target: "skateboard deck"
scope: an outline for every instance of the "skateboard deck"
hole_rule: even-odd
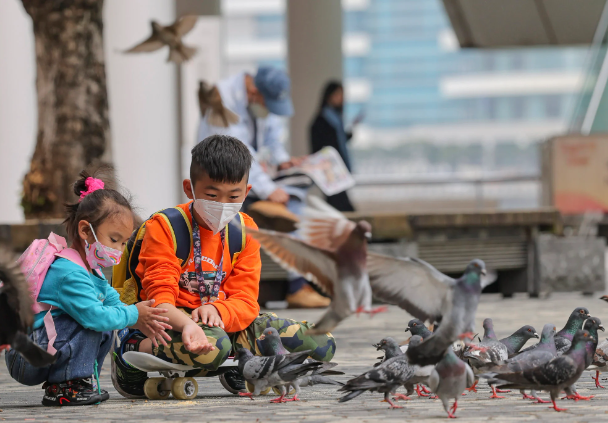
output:
[[[171,363],[163,360],[150,354],[140,352],[130,351],[124,353],[123,356],[124,360],[140,370],[147,372],[179,371],[201,370],[191,366]],[[234,367],[239,365],[233,358],[229,358],[219,367]]]

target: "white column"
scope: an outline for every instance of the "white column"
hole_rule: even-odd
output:
[[[287,19],[289,70],[292,81],[292,91],[295,113],[291,120],[290,133],[291,155],[301,155],[310,152],[309,127],[312,118],[318,107],[322,88],[329,79],[342,79],[342,9],[340,0],[287,0]]]
[[[162,26],[172,23],[175,18],[175,2],[166,0],[106,0],[104,12],[104,30],[110,113],[110,123],[112,135],[114,161],[121,184],[134,195],[135,205],[140,208],[139,213],[143,218],[158,210],[178,204],[182,192],[179,168],[180,143],[178,137],[177,65],[166,62],[168,51],[166,47],[154,53],[124,54],[120,52],[147,38],[151,33],[150,20],[157,20]]]
[[[0,71],[0,224],[21,222],[25,219],[20,205],[23,175],[27,172],[35,144],[37,127],[37,107],[35,85],[35,63],[34,40],[31,18],[27,15],[20,0],[1,0],[0,5],[0,56],[1,60]]]

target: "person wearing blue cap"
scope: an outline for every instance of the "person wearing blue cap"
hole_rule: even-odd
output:
[[[254,158],[249,175],[249,182],[252,188],[245,204],[258,200],[264,200],[284,204],[296,215],[300,214],[306,195],[306,189],[299,187],[277,185],[257,160],[263,156],[266,163],[277,166],[280,171],[301,164],[301,158],[290,157],[282,142],[284,127],[281,117],[291,117],[294,112],[291,96],[291,81],[286,72],[278,68],[270,66],[260,66],[255,77],[245,71],[218,82],[217,86],[224,106],[239,116],[239,122],[225,127],[214,126],[209,123],[208,112],[201,118],[198,136],[199,142],[211,135],[219,134],[232,136],[242,141],[250,150]],[[289,279],[287,301],[291,307],[326,307],[330,301],[312,289],[301,276],[293,274]]]

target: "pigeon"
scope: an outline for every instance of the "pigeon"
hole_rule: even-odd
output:
[[[152,52],[163,48],[165,45],[169,47],[169,55],[166,62],[171,61],[175,63],[180,64],[192,58],[196,52],[196,48],[187,46],[182,43],[182,37],[194,28],[199,16],[193,15],[184,15],[169,26],[163,26],[153,20],[151,23],[152,30],[152,34],[149,38],[124,52],[126,53]]]
[[[405,332],[411,332],[412,336],[417,335],[421,336],[423,340],[426,339],[433,334],[424,324],[420,319],[413,319],[408,322],[408,326],[405,330]]]
[[[517,354],[523,347],[529,339],[534,338],[539,338],[539,336],[536,332],[535,328],[529,325],[525,325],[509,336],[500,340],[500,342],[506,346],[507,348],[509,358],[511,358]]]
[[[299,401],[300,387],[313,386],[319,384],[326,384],[342,386],[343,384],[327,377],[329,375],[339,375],[345,373],[332,370],[330,370],[338,364],[334,363],[317,362],[316,360],[306,359],[303,364],[320,363],[322,364],[309,375],[304,375],[298,378],[286,386],[288,392],[290,387],[295,388],[295,393],[291,401]],[[290,353],[283,346],[280,335],[275,328],[271,327],[265,329],[256,342],[260,351],[263,356],[270,356],[285,355]]]
[[[404,385],[413,377],[415,372],[413,367],[408,364],[407,357],[402,353],[383,362],[378,366],[368,371],[363,374],[348,381],[339,391],[348,393],[340,399],[339,402],[346,402],[358,396],[367,391],[384,393],[384,400],[388,402],[391,409],[396,408],[403,408],[394,404],[391,400],[390,395],[395,393],[399,386]],[[378,344],[380,349],[386,350],[391,349],[395,352],[399,350],[397,342],[392,338],[389,337],[384,339]]]
[[[238,395],[248,397],[253,400],[253,396],[257,396],[262,391],[269,387],[276,387],[280,389],[281,393],[280,397],[270,401],[277,403],[291,401],[294,399],[285,399],[286,391],[285,385],[292,383],[299,377],[304,375],[309,372],[318,368],[322,363],[318,362],[308,363],[304,363],[308,356],[310,350],[303,351],[295,353],[265,357],[255,356],[248,350],[244,348],[237,349],[235,358],[238,362],[238,367],[245,380],[254,386],[254,392],[240,393]]]
[[[368,258],[368,268],[372,289],[376,298],[391,303],[395,303],[418,318],[440,321],[439,328],[420,345],[408,348],[407,354],[411,364],[426,365],[435,364],[440,361],[446,350],[455,341],[466,336],[471,337],[473,328],[475,315],[480,295],[483,288],[482,275],[487,274],[483,260],[476,259],[470,262],[461,278],[453,279],[443,274],[427,263],[419,259],[409,258],[398,258],[376,255],[370,256]]]
[[[475,380],[475,376],[470,366],[457,357],[452,348],[448,345],[441,359],[434,368],[429,377],[429,387],[440,399],[449,418],[455,418],[455,413],[458,407],[457,403],[458,399],[466,388],[472,386]],[[454,399],[454,404],[450,409],[449,405],[449,399]],[[429,342],[426,339],[422,344]]]
[[[562,354],[569,350],[574,334],[583,327],[585,321],[590,315],[588,310],[582,306],[574,310],[569,317],[566,324],[555,336],[555,342],[558,355]],[[523,352],[535,348],[536,344],[521,351]]]
[[[586,346],[587,342],[594,342],[595,340],[588,331],[582,330],[578,330],[575,334],[571,343],[571,348],[564,354],[556,357],[541,365],[523,370],[506,373],[489,373],[484,376],[492,383],[506,388],[543,390],[549,391],[554,411],[566,411],[556,406],[555,400],[561,391],[573,385],[580,377],[585,369]]]
[[[479,344],[480,349],[475,349],[471,347],[465,349],[463,356],[468,363],[473,369],[477,369],[481,368],[489,363],[496,364],[500,364],[508,359],[508,351],[506,346],[498,340],[494,332],[492,319],[486,318],[483,322],[484,334],[483,338]],[[494,385],[490,385],[492,392],[491,398],[505,398],[496,394],[503,391],[497,390]],[[477,381],[469,389],[474,391]]]
[[[48,353],[33,342],[27,333],[33,322],[34,315],[32,307],[33,303],[26,280],[18,265],[14,256],[7,249],[0,249],[0,322],[0,351],[11,347],[20,354],[31,364],[36,367],[46,367],[56,361],[56,356]]]
[[[406,395],[410,395],[414,392],[414,388],[419,397],[427,397],[427,391],[420,386],[421,385],[429,386],[429,380],[430,376],[433,371],[435,366],[431,365],[423,366],[413,365],[414,371],[414,375],[405,385],[407,391]],[[414,347],[425,341],[421,335],[413,335],[409,341],[409,345]]]
[[[222,100],[221,95],[217,86],[209,86],[205,81],[200,81],[199,84],[198,97],[201,116],[204,118],[209,111],[208,120],[209,124],[213,126],[226,128],[239,122],[239,116],[224,106]]]
[[[331,297],[332,301],[327,311],[315,325],[306,332],[307,335],[323,334],[332,330],[344,319],[356,312],[376,313],[387,308],[371,309],[372,294],[366,268],[367,242],[371,236],[371,226],[367,221],[352,222],[348,220],[339,212],[316,197],[312,197],[311,202],[318,205],[319,211],[307,207],[299,224],[304,241],[289,235],[268,230],[245,228],[262,246],[271,258],[283,267],[297,272],[319,287],[321,291]]]
[[[492,364],[487,366],[483,370],[489,370],[493,372],[500,373],[521,371],[539,366],[556,357],[557,355],[554,338],[556,331],[556,326],[551,323],[544,325],[539,342],[534,349],[523,352],[508,359],[504,364],[497,366]],[[548,402],[539,398],[535,390],[531,391],[531,395],[526,394],[524,390],[519,390],[523,396],[523,399],[534,399],[539,403],[544,403]]]
[[[599,377],[601,370],[605,369],[608,364],[608,339],[606,339],[599,343],[594,354],[592,365],[587,368],[590,370],[596,370],[596,376],[592,378],[595,382],[597,388],[605,389],[599,382]]]

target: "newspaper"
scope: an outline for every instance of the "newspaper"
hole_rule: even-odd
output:
[[[347,190],[351,188],[355,185],[355,181],[351,175],[338,152],[332,147],[328,146],[313,154],[306,157],[300,166],[291,168],[278,172],[275,180],[282,185],[306,185],[306,181],[311,180],[317,185],[324,194],[330,196]]]

